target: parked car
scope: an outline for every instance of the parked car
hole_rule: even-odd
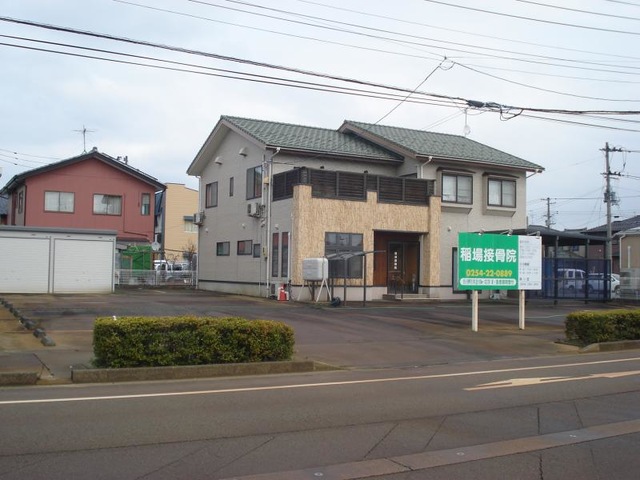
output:
[[[188,262],[169,262],[165,260],[154,260],[154,268],[157,277],[156,281],[163,283],[190,283],[192,275],[191,267]]]
[[[611,298],[619,296],[620,292],[620,278],[618,274],[610,274],[607,282],[605,281],[606,276],[602,273],[590,273],[588,276],[588,284],[587,288],[590,293],[595,292],[604,292],[606,287],[606,282],[608,284],[609,290],[611,294]]]
[[[585,282],[587,278],[586,272],[584,270],[572,268],[561,268],[557,270],[558,288],[566,292],[574,293],[580,291],[584,291],[585,286]]]
[[[188,262],[171,262],[164,260],[154,260],[154,271],[165,271],[169,272],[190,270],[190,266]]]

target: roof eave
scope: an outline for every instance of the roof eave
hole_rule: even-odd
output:
[[[303,149],[299,148],[285,147],[273,145],[267,145],[266,149],[274,152],[278,152],[281,154],[285,154],[326,158],[352,160],[357,161],[365,161],[390,164],[398,164],[403,162],[402,158],[395,159],[379,157],[370,155],[352,154],[341,152],[331,152],[324,150]]]

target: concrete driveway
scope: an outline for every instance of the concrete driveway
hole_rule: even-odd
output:
[[[323,304],[290,302],[182,289],[122,289],[113,294],[97,295],[32,295],[12,294],[0,295],[22,317],[36,322],[56,346],[45,346],[28,331],[5,308],[0,319],[0,372],[23,369],[39,370],[41,379],[64,382],[69,380],[72,365],[90,365],[92,358],[92,329],[95,318],[101,316],[164,316],[181,315],[238,316],[283,321],[294,328],[296,339],[295,359],[315,361],[346,368],[397,368],[492,359],[525,357],[575,352],[578,348],[556,343],[564,337],[564,321],[567,313],[577,310],[611,308],[619,305],[588,304],[577,302],[555,305],[551,302],[530,301],[527,305],[525,330],[518,329],[518,304],[511,301],[488,301],[480,304],[478,333],[471,330],[471,306],[469,302],[369,302],[364,308],[359,302],[343,307],[333,307]]]

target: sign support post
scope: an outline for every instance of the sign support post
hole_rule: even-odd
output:
[[[524,330],[525,328],[525,290],[519,290],[519,329]]]
[[[479,300],[478,290],[473,290],[472,293],[472,331],[477,332],[478,330],[478,298]]]

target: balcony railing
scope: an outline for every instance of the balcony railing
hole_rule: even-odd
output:
[[[435,181],[421,179],[385,176],[350,172],[312,169],[304,167],[291,170],[274,175],[272,180],[273,194],[274,201],[292,198],[295,185],[312,185],[312,197],[348,200],[366,200],[367,191],[373,191],[378,193],[378,201],[382,203],[397,203],[419,205],[428,205],[430,196],[435,193]]]

